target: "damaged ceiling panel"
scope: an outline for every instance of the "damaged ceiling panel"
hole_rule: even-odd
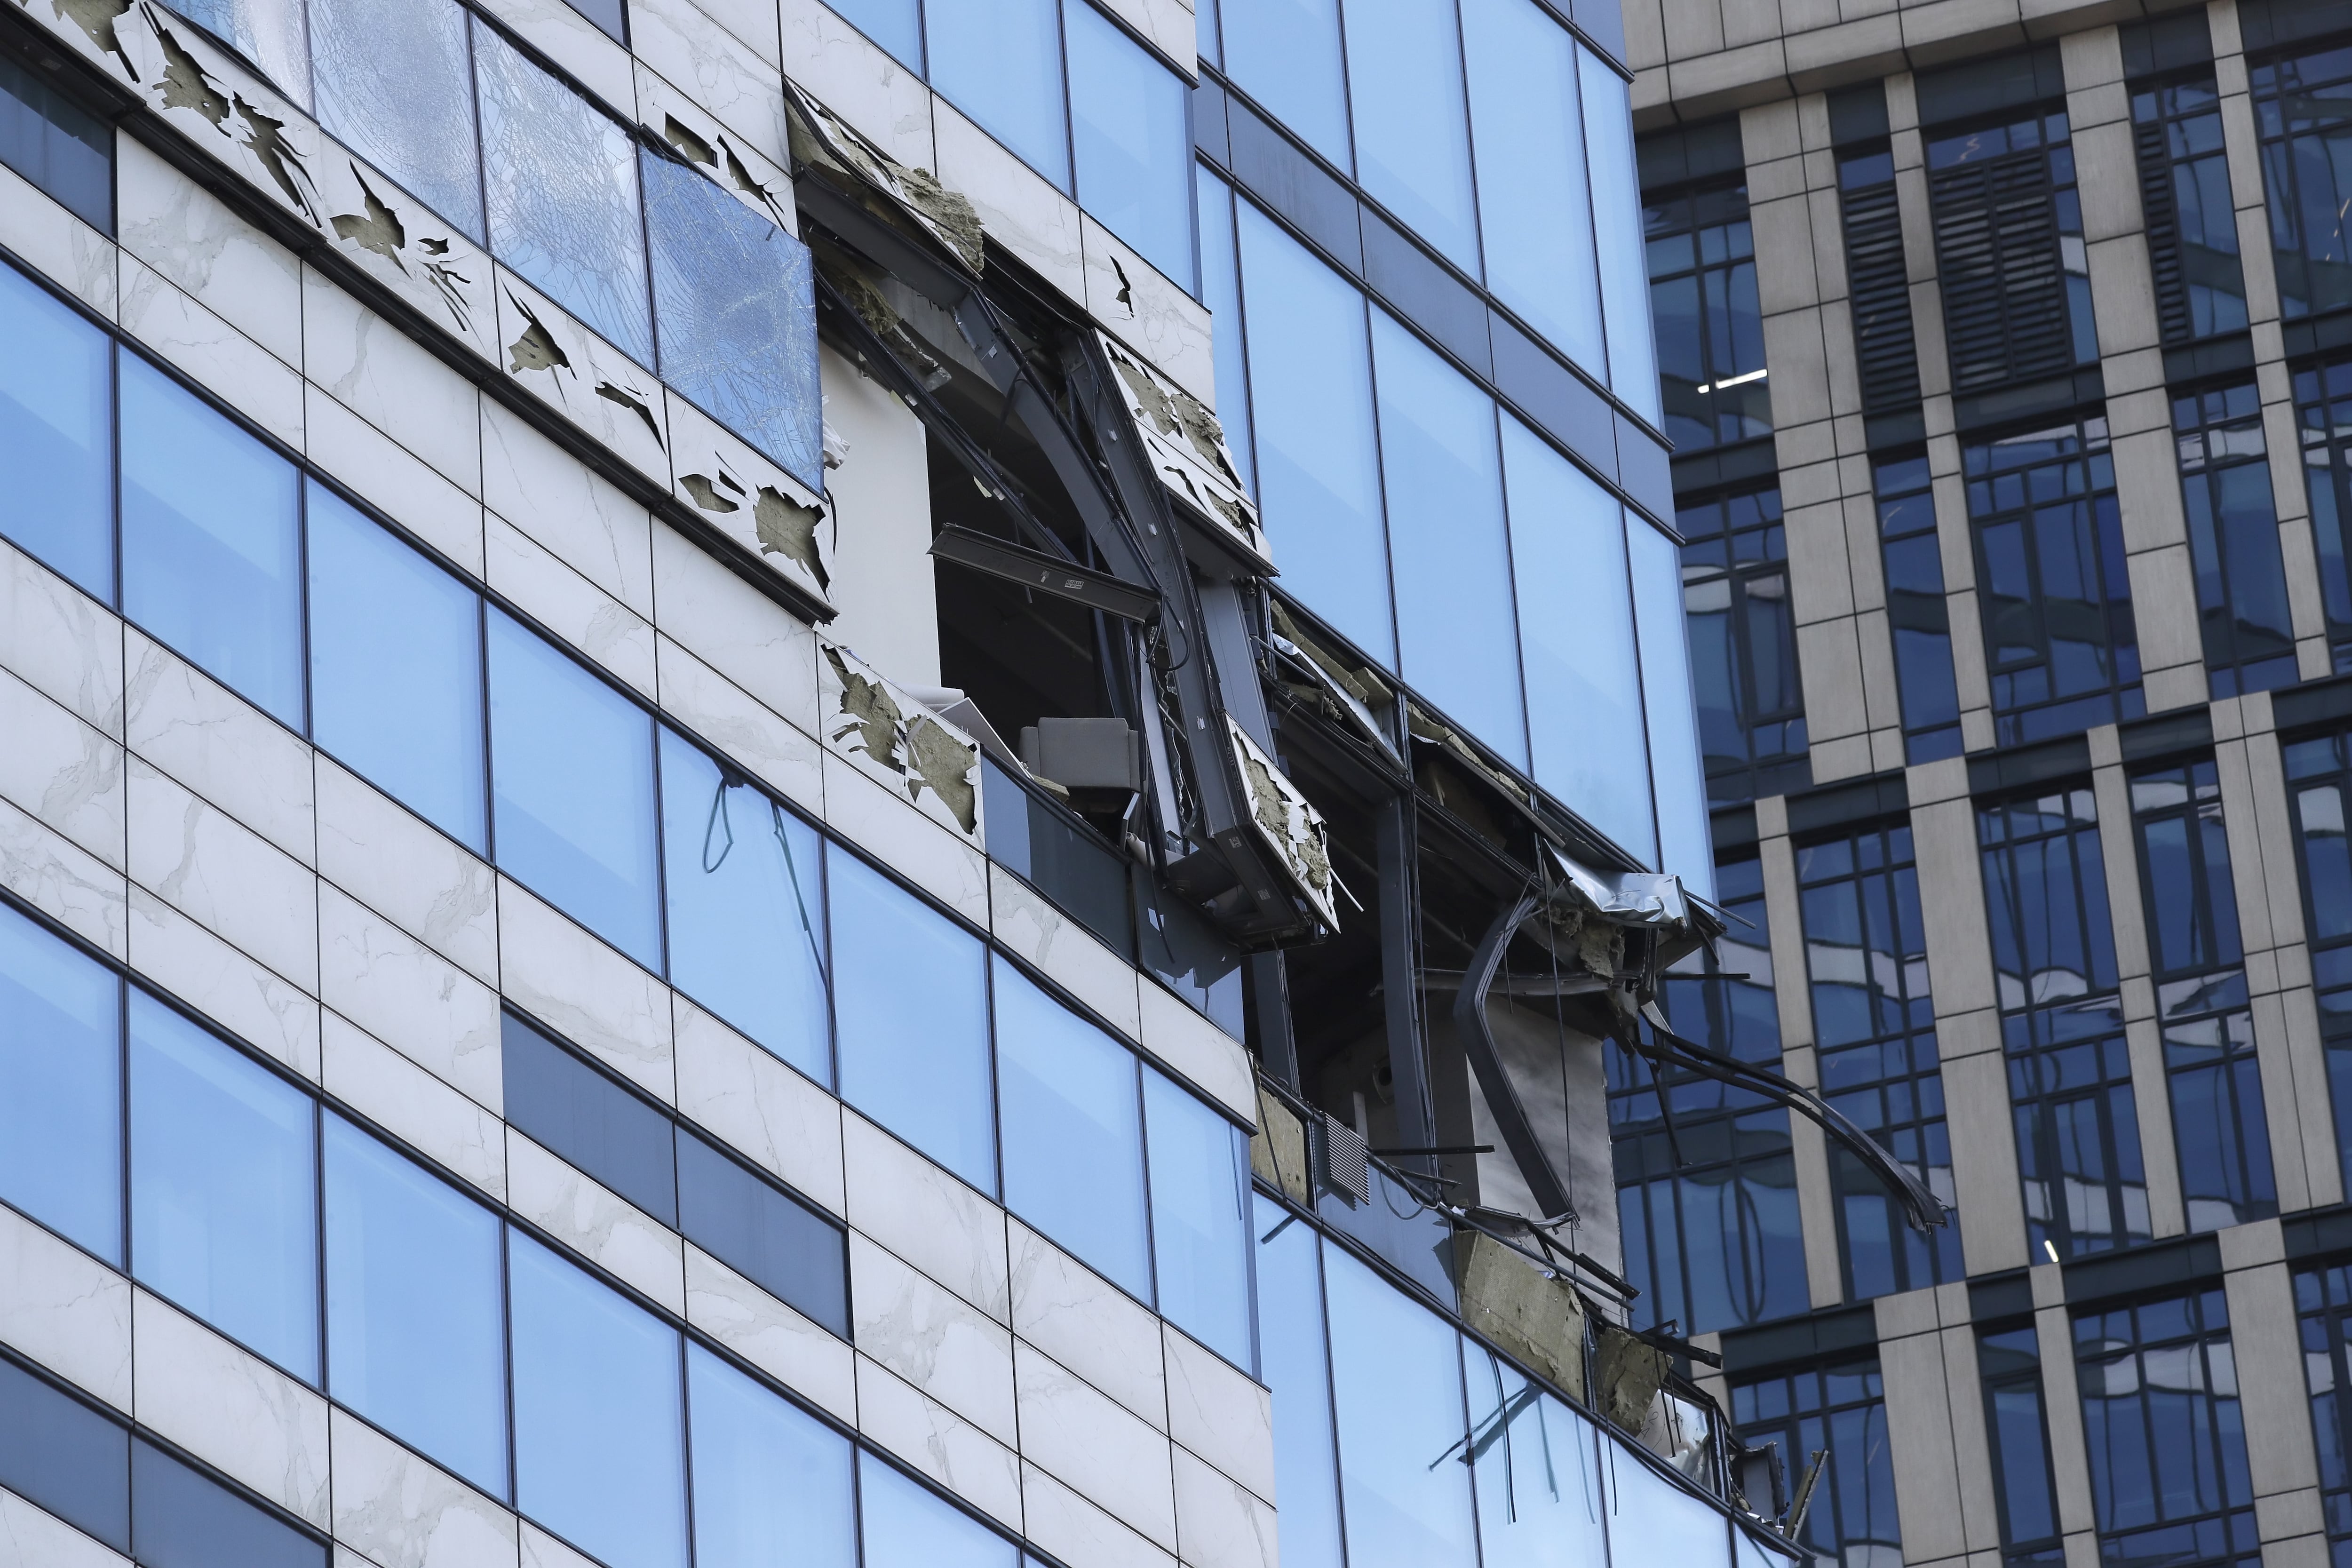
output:
[[[1256,507],[1243,486],[1216,416],[1200,400],[1104,334],[1097,333],[1099,343],[1118,378],[1129,416],[1151,456],[1152,464],[1163,485],[1228,546],[1240,553],[1246,571],[1269,575],[1275,572]]]
[[[821,727],[826,747],[869,777],[901,795],[932,818],[977,847],[984,847],[981,803],[982,772],[977,743],[843,647],[822,641],[819,677]]]

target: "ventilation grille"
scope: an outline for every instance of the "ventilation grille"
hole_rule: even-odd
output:
[[[2168,343],[2188,342],[2195,335],[2180,242],[2179,216],[2165,126],[2161,122],[2136,124],[2135,131],[2146,230],[2162,341]]]
[[[1353,1128],[1327,1114],[1324,1118],[1322,1143],[1325,1184],[1360,1205],[1369,1201],[1367,1165],[1368,1146],[1366,1141]]]
[[[1941,171],[1931,176],[1930,194],[1954,388],[1964,391],[2065,372],[2074,365],[2059,237],[2045,153],[2038,149]]]
[[[1919,398],[1919,380],[1896,184],[1887,182],[1845,192],[1843,202],[1851,307],[1864,408],[1871,412],[1916,404]]]

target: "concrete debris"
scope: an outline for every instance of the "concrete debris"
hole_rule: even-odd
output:
[[[927,390],[935,390],[950,379],[950,371],[908,326],[902,316],[874,281],[856,268],[820,250],[815,258],[818,270],[870,331],[916,374]]]
[[[1329,931],[1340,929],[1333,901],[1334,878],[1329,858],[1328,827],[1320,813],[1228,713],[1225,722],[1235,763],[1250,795],[1253,826],[1288,872],[1297,889]]]

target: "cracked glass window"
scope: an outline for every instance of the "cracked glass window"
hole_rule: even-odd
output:
[[[484,159],[484,184],[491,248],[500,258],[596,331],[648,366],[654,360],[635,160],[629,134],[560,81],[530,62],[490,29],[477,24],[475,35]]]
[[[121,357],[122,600],[125,613],[159,639],[298,731],[303,728],[303,673],[298,475],[290,464],[143,361],[125,352]]]
[[[485,237],[474,102],[464,12],[453,0],[311,0],[317,110],[324,127],[479,243]]]
[[[798,239],[764,220],[690,168],[648,152],[642,154],[654,299],[660,340],[659,368],[662,377],[813,489],[823,489],[822,428],[811,253]]]
[[[308,47],[305,37],[302,0],[167,0],[173,10],[200,26],[240,55],[301,107],[309,109],[311,104]]]
[[[114,553],[111,489],[111,351],[107,335],[15,269],[0,266],[0,468],[9,479],[0,489],[0,532],[102,602],[113,603]]]
[[[833,1082],[826,1006],[821,842],[814,831],[735,773],[665,728],[660,741],[671,980],[714,1013],[821,1085]]]

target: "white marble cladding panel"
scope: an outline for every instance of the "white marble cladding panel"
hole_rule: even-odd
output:
[[[134,257],[121,256],[120,324],[132,339],[194,381],[278,441],[299,450],[303,445],[303,386],[298,373]]]
[[[121,1276],[12,1209],[0,1205],[0,1341],[100,1399],[128,1412],[132,1403],[131,1286]]]
[[[520,1568],[602,1568],[595,1562],[525,1520],[520,1521]]]
[[[494,512],[486,520],[486,575],[490,587],[532,618],[646,698],[655,694],[654,633],[650,624]]]
[[[659,700],[663,711],[787,799],[821,816],[823,812],[822,750],[814,739],[785,721],[664,634],[657,640]]]
[[[33,558],[0,540],[0,664],[111,738],[122,739],[123,652],[121,622],[111,613]]]
[[[131,1561],[13,1492],[0,1490],[0,1568],[126,1568]]]
[[[940,181],[971,199],[987,235],[1022,259],[1070,299],[1083,302],[1086,292],[1080,218],[1077,205],[935,94],[933,104]]]
[[[1270,1394],[1267,1390],[1171,1326],[1163,1324],[1169,1405],[1169,1431],[1176,1442],[1272,1502],[1276,1486]]]
[[[1023,1472],[1025,1532],[1031,1541],[1066,1561],[1089,1564],[1089,1568],[1175,1568],[1172,1556],[1035,1465],[1024,1462]]]
[[[339,1408],[331,1412],[331,1439],[333,1471],[332,1531],[336,1538],[383,1568],[515,1568],[520,1528],[514,1514],[464,1482]]]
[[[860,1433],[941,1486],[1015,1531],[1023,1526],[1023,1503],[1018,1455],[952,1411],[930,1398],[862,1353],[856,1358]]]
[[[1084,216],[1082,227],[1085,267],[1085,303],[1090,314],[1142,357],[1213,409],[1215,398],[1211,313],[1180,285],[1172,281],[1090,216]]]
[[[304,268],[305,370],[309,379],[472,496],[481,489],[481,452],[475,386],[386,320],[362,305],[312,268]]]
[[[1256,1113],[1255,1081],[1245,1047],[1147,975],[1139,984],[1142,1045],[1172,1070],[1194,1084],[1254,1129]]]
[[[0,799],[0,884],[84,940],[121,959],[127,952],[127,885],[124,876],[14,805]]]
[[[930,170],[936,169],[931,94],[918,73],[898,62],[819,0],[782,0],[781,10],[785,74],[901,164]]]
[[[686,1246],[686,1316],[688,1323],[841,1420],[856,1423],[855,1355],[848,1344],[690,1243]]]
[[[824,758],[826,821],[835,832],[967,920],[980,925],[988,920],[987,861],[980,850],[908,805],[903,789],[894,791],[870,779],[854,764],[829,752]]]
[[[1148,1310],[1018,1220],[1009,1220],[1012,1324],[1015,1332],[1154,1426],[1164,1430],[1169,1418],[1159,1320]]]
[[[508,1191],[503,1126],[496,1116],[361,1028],[329,1011],[322,1017],[320,1084],[331,1094],[497,1201],[504,1201]]]
[[[484,400],[481,409],[483,500],[489,510],[529,535],[608,595],[641,616],[651,618],[655,612],[652,524],[648,510],[564,450],[518,413],[493,400]]]
[[[669,1310],[683,1317],[685,1307],[683,1242],[678,1235],[510,1127],[506,1130],[508,1203],[514,1212]]]
[[[1137,971],[1026,883],[991,862],[991,926],[997,939],[1008,949],[1029,962],[1133,1041],[1141,1034]]]
[[[40,270],[84,305],[110,320],[114,316],[118,278],[116,246],[17,174],[0,164],[0,244]]]
[[[635,68],[639,122],[708,173],[719,186],[757,215],[790,233],[799,233],[789,174],[742,134],[730,130],[700,103],[639,61]],[[695,147],[677,133],[683,131],[702,145]],[[767,12],[772,29],[775,13]]]
[[[667,405],[659,383],[625,353],[581,324],[569,313],[504,267],[496,269],[500,372],[570,424],[616,454],[666,491],[672,481],[667,454]]]
[[[167,648],[126,625],[123,637],[127,682],[124,691],[125,731],[131,751],[306,865],[314,863],[316,851],[312,751],[299,736]]]
[[[499,981],[495,876],[489,866],[338,763],[321,755],[316,764],[320,874],[347,889],[489,987]],[[497,1109],[499,1100],[477,1094],[485,1105]]]
[[[162,773],[134,758],[128,764],[129,868],[133,879],[305,990],[315,992],[317,982],[317,930],[313,880],[310,869]]]
[[[759,40],[742,38],[688,0],[630,0],[630,36],[634,52],[643,63],[681,87],[719,121],[773,163],[787,159],[782,93],[778,77],[775,10],[743,0],[723,6],[734,24],[765,33]]]
[[[628,52],[564,0],[484,0],[483,8],[576,79],[625,119],[631,101]]]
[[[677,393],[665,387],[672,444],[675,495],[709,527],[804,593],[827,600],[836,552],[835,520],[829,512],[819,516],[804,549],[789,536],[798,521],[789,508],[820,511],[819,498],[803,484],[715,421]],[[814,551],[814,563],[803,557]]]
[[[842,1104],[795,1070],[682,996],[674,996],[677,1101],[679,1113],[704,1128],[815,1203],[837,1215],[844,1214]]]
[[[1029,1345],[1017,1342],[1015,1355],[1021,1447],[1025,1460],[1043,1468],[1128,1525],[1172,1552],[1176,1545],[1171,1451],[1167,1437]]]
[[[483,575],[483,510],[480,502],[383,432],[312,384],[306,384],[306,452],[313,463],[360,499],[415,535],[416,539],[478,579]]]
[[[918,805],[922,816],[956,837],[960,846],[975,849],[985,843],[978,748],[845,646],[823,644],[817,671],[821,699],[821,737],[831,753],[894,796]],[[984,879],[978,912],[970,918],[985,922]],[[926,878],[915,876],[918,886],[933,887]],[[975,857],[971,868],[977,873],[982,863]]]
[[[0,733],[8,739],[0,749],[0,795],[118,868],[125,865],[123,748],[13,674],[0,673]]]
[[[129,890],[126,960],[143,976],[231,1033],[313,1081],[319,1072],[320,1014],[317,1003],[302,989],[267,968],[146,889],[134,884]]]
[[[495,1113],[502,1108],[500,1025],[498,994],[400,927],[333,885],[321,881],[319,889],[320,999],[421,1067]]]
[[[1010,1447],[1017,1443],[1013,1342],[1009,1332],[992,1319],[854,1230],[849,1237],[850,1294],[854,1308],[854,1339],[861,1352]]]
[[[843,1112],[844,1163],[847,1189],[847,1217],[853,1226],[999,1321],[1010,1321],[1009,1284],[1003,1211],[966,1184],[853,1111]]]
[[[818,730],[817,637],[812,627],[788,615],[707,552],[666,523],[656,522],[652,537],[656,626],[664,633],[812,737]]]
[[[1278,1568],[1276,1515],[1273,1506],[1180,1447],[1173,1454],[1179,1552],[1190,1568]]]
[[[326,1399],[152,1294],[139,1289],[133,1305],[136,1420],[314,1526],[329,1528],[329,1417]]]
[[[121,247],[288,364],[301,363],[300,267],[293,253],[266,236],[135,138],[116,139],[116,229]]]
[[[1189,79],[1197,79],[1198,59],[1195,10],[1186,0],[1105,0],[1106,8],[1117,15],[1156,48]]]
[[[319,177],[321,216],[331,247],[424,319],[457,340],[479,360],[489,360],[497,352],[492,268],[488,253],[425,205],[331,139],[323,136]]]
[[[556,1032],[667,1103],[676,1100],[668,988],[614,950],[507,878],[498,879],[503,994]]]

